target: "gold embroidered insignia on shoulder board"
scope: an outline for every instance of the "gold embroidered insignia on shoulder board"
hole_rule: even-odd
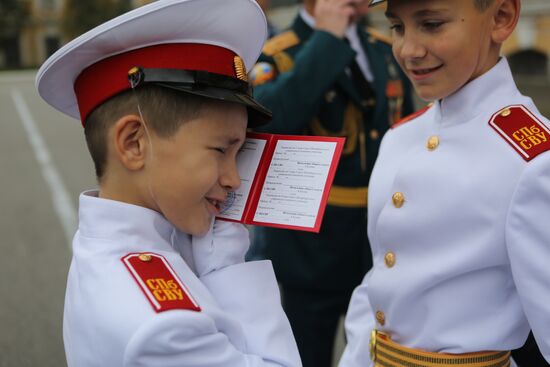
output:
[[[161,255],[153,253],[130,253],[120,259],[122,261],[154,309],[157,313],[175,309],[189,310],[193,311],[200,312],[201,308],[166,259]]]
[[[386,43],[390,45],[393,43],[392,40],[391,36],[384,34],[378,30],[372,27],[367,27],[367,31],[370,36],[374,40],[380,41]]]
[[[281,73],[286,72],[290,70],[294,67],[294,62],[293,60],[288,53],[284,52],[280,52],[274,55],[273,54],[273,58],[277,67],[278,71]]]
[[[268,56],[272,56],[279,52],[283,51],[288,48],[301,43],[299,38],[294,31],[289,30],[279,34],[273,37],[266,42],[263,48],[262,52]]]
[[[526,161],[530,161],[538,155],[542,153],[550,150],[550,129],[530,111],[524,105],[513,105],[504,108],[494,114],[488,124],[521,155]]]

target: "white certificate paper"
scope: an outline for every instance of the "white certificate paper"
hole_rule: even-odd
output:
[[[242,220],[243,216],[255,176],[259,166],[261,158],[265,148],[267,141],[263,139],[247,138],[237,157],[237,165],[238,171],[241,181],[241,185],[238,190],[229,193],[228,198],[222,207],[221,212],[218,216],[220,218],[230,219],[239,221]]]
[[[249,133],[245,142],[237,157],[237,166],[241,181],[241,185],[236,191],[229,193],[226,202],[223,204],[218,218],[248,224],[283,228],[313,232],[319,232],[331,185],[343,147],[345,138],[336,137],[297,136]]]
[[[265,180],[254,217],[254,222],[296,226],[301,227],[314,227],[316,222],[325,187],[337,145],[336,142],[288,140],[278,140]]]

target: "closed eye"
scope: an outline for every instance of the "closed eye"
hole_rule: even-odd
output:
[[[437,31],[444,23],[445,22],[437,21],[425,21],[427,22],[423,22],[422,27],[428,31]]]
[[[222,154],[225,154],[227,152],[227,148],[218,147],[214,147],[216,148],[212,148],[216,151]]]

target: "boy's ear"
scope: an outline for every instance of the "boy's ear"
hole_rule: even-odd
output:
[[[494,13],[494,25],[492,35],[493,42],[500,44],[504,43],[513,32],[517,25],[520,14],[521,6],[521,0],[496,0],[496,5]]]
[[[145,165],[147,136],[146,134],[143,123],[140,117],[136,115],[125,115],[116,122],[113,127],[114,150],[121,164],[131,171],[138,171]]]

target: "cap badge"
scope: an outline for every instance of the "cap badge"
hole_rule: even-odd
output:
[[[235,56],[234,59],[234,65],[237,78],[243,81],[248,82],[248,78],[245,65],[243,60],[240,56]]]
[[[128,79],[131,86],[131,88],[136,88],[143,80],[143,72],[141,68],[136,66],[137,67],[132,67],[128,72]]]

